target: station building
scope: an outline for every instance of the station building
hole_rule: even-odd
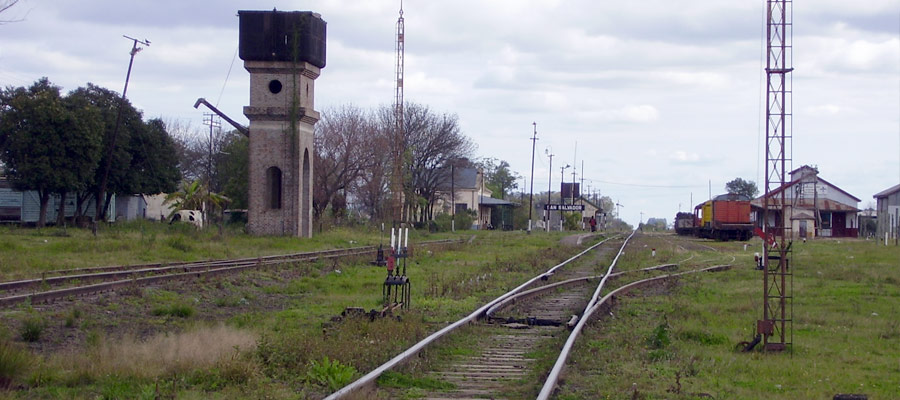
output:
[[[758,228],[762,226],[764,197],[769,197],[770,212],[767,226],[790,226],[793,238],[838,237],[858,237],[858,204],[861,200],[822,178],[816,168],[805,165],[790,172],[790,182],[751,201]],[[784,215],[780,215],[776,210],[783,191],[785,195]]]

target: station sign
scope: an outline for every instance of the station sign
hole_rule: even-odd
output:
[[[584,205],[572,204],[544,204],[544,210],[553,211],[584,211],[585,207]]]

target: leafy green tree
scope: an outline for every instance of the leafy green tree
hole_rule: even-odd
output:
[[[93,195],[97,205],[102,207],[97,212],[98,216],[106,215],[113,193],[122,193],[133,194],[130,169],[132,160],[131,146],[128,145],[136,132],[144,128],[141,114],[126,99],[123,103],[119,94],[111,90],[89,83],[85,87],[81,87],[71,92],[69,96],[81,99],[93,105],[99,110],[103,124],[101,129],[102,145],[99,167],[95,169],[93,179],[89,182],[88,191]],[[122,116],[120,127],[117,134],[116,144],[111,155],[109,151],[115,129],[117,113],[122,102]],[[108,158],[111,160],[105,198],[101,199],[100,188]]]
[[[492,197],[501,199],[505,199],[508,192],[518,188],[518,180],[522,177],[509,169],[509,163],[503,160],[499,160],[495,158],[487,158],[478,163],[483,170],[485,175],[485,184],[492,192]]]
[[[249,138],[236,131],[232,131],[225,136],[222,151],[218,156],[217,164],[219,184],[222,189],[222,194],[230,199],[229,207],[241,209],[246,209],[248,205],[249,179]]]
[[[210,208],[220,210],[228,203],[229,199],[219,194],[209,191],[204,183],[200,180],[182,181],[179,189],[171,193],[166,196],[165,204],[171,204],[173,209],[173,213],[180,210],[200,210],[204,209],[204,204],[209,204]]]
[[[19,190],[37,190],[40,201],[39,227],[44,226],[50,193],[64,193],[84,188],[86,179],[96,167],[99,156],[99,114],[95,108],[77,98],[61,98],[60,88],[52,85],[47,78],[42,78],[27,89],[23,87],[16,88],[10,87],[0,92],[0,157],[6,166],[6,172],[12,184]]]
[[[182,176],[177,166],[177,159],[173,141],[166,131],[166,127],[161,119],[152,119],[139,128],[134,130],[127,145],[131,158],[130,166],[127,170],[127,178],[119,193],[124,194],[150,194],[167,193],[175,191]]]
[[[731,181],[726,183],[725,188],[727,192],[731,194],[740,194],[745,195],[751,198],[755,198],[757,193],[758,193],[758,189],[755,182],[743,179],[739,177]]]

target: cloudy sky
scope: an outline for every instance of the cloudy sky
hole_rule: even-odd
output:
[[[586,188],[620,201],[622,218],[633,224],[649,217],[673,218],[676,212],[724,191],[724,183],[739,176],[763,186],[764,116],[764,0],[633,0],[621,2],[589,0],[405,0],[406,62],[405,99],[430,106],[434,111],[458,114],[464,132],[478,145],[477,155],[505,160],[524,177],[530,176],[532,123],[537,122],[538,141],[534,169],[534,193],[546,192],[549,176],[558,189],[561,165],[574,164]],[[338,1],[22,0],[0,18],[21,20],[0,25],[0,85],[28,86],[43,75],[68,91],[89,82],[122,91],[131,43],[122,34],[152,41],[136,58],[127,97],[149,117],[176,118],[201,129],[202,111],[191,107],[202,96],[243,124],[242,107],[249,101],[248,75],[235,55],[238,44],[238,9],[313,10],[328,22],[327,65],[317,82],[316,107],[319,111],[346,104],[373,108],[393,102],[394,42],[399,0]],[[806,164],[818,166],[821,177],[861,199],[860,208],[873,201],[872,195],[900,182],[900,0],[817,0],[794,2],[793,168]],[[547,151],[555,155],[551,172]]]

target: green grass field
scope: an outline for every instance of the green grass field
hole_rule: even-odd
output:
[[[404,348],[570,255],[558,246],[563,234],[508,232],[460,232],[455,235],[411,232],[410,242],[477,235],[472,243],[439,250],[418,249],[407,268],[413,285],[412,308],[391,319],[336,318],[346,307],[379,308],[384,269],[367,265],[369,260],[292,264],[220,278],[137,289],[92,297],[0,310],[0,389],[0,398],[319,398],[385,361]],[[867,393],[872,398],[897,398],[900,391],[900,249],[863,241],[815,240],[795,247],[793,352],[779,354],[735,353],[734,344],[749,339],[761,311],[761,277],[752,267],[753,246],[745,251],[740,243],[682,242],[666,236],[645,236],[635,241],[620,260],[619,269],[626,270],[675,261],[687,267],[734,262],[734,270],[680,279],[679,284],[622,299],[612,313],[592,324],[580,341],[558,398],[565,399],[622,398],[697,398],[705,393],[718,398],[829,398],[838,392]],[[0,276],[4,280],[35,276],[44,271],[65,268],[165,261],[241,257],[377,244],[380,234],[373,230],[334,229],[310,240],[250,237],[236,230],[198,232],[189,227],[142,223],[104,229],[96,239],[89,232],[0,228]],[[445,383],[402,373],[385,377],[384,385],[413,388],[404,392],[413,399],[425,389],[446,387]],[[469,351],[465,338],[454,338],[427,352],[438,355]],[[552,357],[552,343],[534,351],[536,357]],[[515,394],[527,399],[532,389],[520,384]],[[529,386],[543,378],[534,375]]]
[[[0,397],[27,398],[319,398],[384,361],[431,332],[568,256],[568,252],[556,248],[562,235],[527,235],[521,232],[466,232],[453,234],[410,233],[410,242],[477,235],[471,244],[439,249],[418,248],[406,267],[413,285],[412,308],[399,314],[399,318],[333,320],[347,307],[380,308],[385,271],[362,260],[291,264],[214,279],[164,285],[48,304],[24,305],[0,311],[0,384]],[[380,239],[377,231],[334,230],[309,240],[251,237],[238,232],[198,232],[187,226],[138,224],[106,228],[96,239],[87,231],[70,229],[66,232],[9,228],[0,231],[3,280],[37,276],[43,271],[65,268],[164,261],[240,257],[376,244]],[[36,339],[26,341],[22,334],[29,327],[36,327]]]
[[[620,299],[617,308],[586,330],[570,363],[559,399],[661,399],[694,399],[709,395],[717,399],[829,399],[839,393],[867,394],[870,399],[900,399],[900,248],[880,246],[876,242],[853,240],[819,240],[795,244],[793,263],[793,349],[784,353],[736,352],[735,344],[752,339],[757,319],[762,319],[762,272],[753,269],[752,252],[758,250],[758,240],[746,251],[732,243],[704,243],[719,249],[722,255],[734,255],[736,268],[725,272],[703,274],[684,278],[664,292],[653,290]]]

